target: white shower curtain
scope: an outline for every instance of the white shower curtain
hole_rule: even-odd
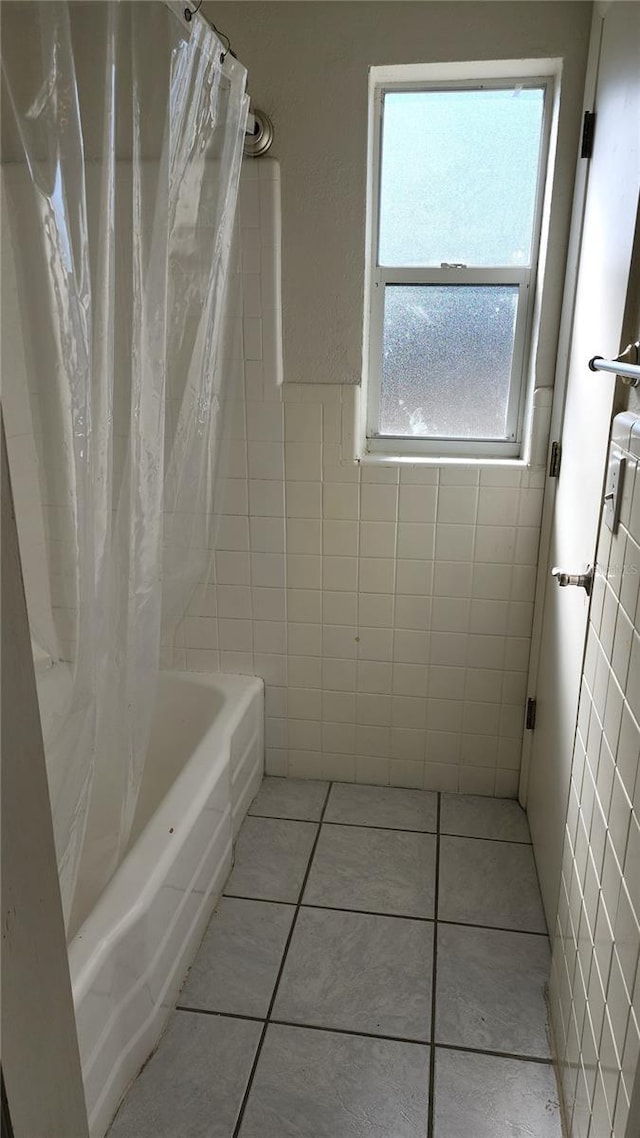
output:
[[[69,667],[70,683],[48,723],[45,742],[64,910],[69,920],[81,861],[84,889],[94,898],[115,870],[129,839],[150,731],[163,620],[169,631],[177,626],[211,554],[229,336],[228,295],[229,261],[247,108],[246,74],[202,18],[184,19],[186,3],[106,2],[75,4],[44,0],[3,15],[2,49],[4,110],[4,183],[18,283],[22,335],[40,490],[55,642],[40,644],[59,668]],[[164,551],[164,524],[183,534],[178,562]]]

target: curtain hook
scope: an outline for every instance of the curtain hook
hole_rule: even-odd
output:
[[[213,29],[220,39],[226,41],[226,49],[221,54],[221,62],[223,62],[227,54],[231,54],[235,59],[235,53],[231,49],[231,43],[230,39],[227,35],[214,25],[212,24]]]
[[[231,47],[231,43],[230,39],[225,33],[221,31],[209,20],[206,20],[221,40],[226,41],[226,47],[220,55],[220,62],[223,64],[227,54],[231,54],[233,58],[237,58]],[[185,8],[184,13],[185,19],[188,23],[192,20],[193,16],[197,14],[202,4],[202,0],[199,0],[195,9]]]
[[[198,4],[194,10],[192,10],[188,7],[185,8],[184,14],[186,22],[190,22],[192,18],[199,10],[202,4],[202,0],[198,0]]]

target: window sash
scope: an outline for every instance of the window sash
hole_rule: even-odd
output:
[[[515,74],[504,78],[419,82],[381,82],[373,87],[373,105],[368,260],[365,341],[367,368],[366,381],[367,397],[365,427],[367,453],[385,455],[516,458],[521,455],[526,396],[527,355],[532,331],[536,271],[541,234],[543,205],[549,148],[554,80],[552,74],[521,77]],[[386,266],[378,264],[383,109],[385,92],[410,91],[504,89],[515,85],[526,87],[544,87],[545,91],[530,264],[526,266],[444,268],[436,266]],[[395,436],[378,434],[383,358],[383,331],[385,287],[390,284],[428,284],[445,285],[518,284],[519,291],[507,415],[507,429],[510,436],[507,440],[458,439],[429,436]]]
[[[430,269],[376,267],[372,276],[369,334],[370,351],[367,420],[367,444],[369,450],[388,451],[391,440],[395,446],[403,443],[402,452],[450,454],[476,453],[477,444],[483,444],[481,453],[499,452],[509,457],[519,453],[524,384],[517,382],[523,371],[529,309],[527,301],[530,288],[531,272],[529,268],[514,267],[482,269]],[[383,340],[385,287],[392,284],[403,285],[447,285],[452,286],[498,284],[517,284],[519,289],[506,420],[506,439],[484,440],[480,438],[460,439],[426,436],[396,436],[379,433],[383,359]]]

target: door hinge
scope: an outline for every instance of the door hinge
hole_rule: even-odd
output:
[[[590,159],[592,157],[594,140],[596,117],[596,113],[591,111],[585,111],[583,121],[580,156],[582,158]]]
[[[556,441],[552,443],[550,456],[549,473],[549,477],[555,478],[559,477],[561,462],[561,444]]]
[[[527,730],[533,730],[535,726],[536,716],[536,699],[528,697],[526,709],[526,718],[525,725]]]

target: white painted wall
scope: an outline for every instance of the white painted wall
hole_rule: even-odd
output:
[[[572,2],[407,2],[271,2],[203,2],[203,12],[231,38],[234,49],[249,69],[249,86],[254,103],[270,115],[276,127],[272,155],[280,161],[282,171],[284,362],[284,382],[358,383],[361,376],[367,128],[367,78],[370,65],[505,58],[564,57],[564,69],[553,208],[545,283],[549,306],[543,316],[537,358],[536,386],[552,385],[557,331],[592,4]]]

